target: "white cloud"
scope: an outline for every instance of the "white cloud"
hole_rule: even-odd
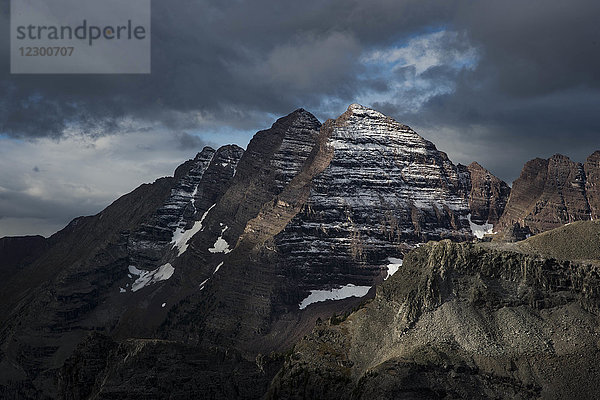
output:
[[[469,46],[448,46],[449,43],[455,44],[463,38],[456,32],[443,30],[436,32],[422,35],[409,40],[406,44],[391,47],[381,50],[376,50],[366,54],[361,59],[363,63],[380,63],[393,64],[393,69],[396,70],[406,67],[414,67],[417,76],[421,74],[432,67],[445,65],[457,68],[472,68],[478,60],[478,54],[476,48]]]
[[[437,32],[424,34],[411,39],[404,43],[368,52],[361,57],[361,61],[370,77],[377,77],[386,81],[388,85],[388,90],[382,91],[368,91],[361,94],[357,101],[363,104],[370,104],[383,103],[395,104],[404,112],[417,112],[422,105],[432,97],[453,92],[455,85],[454,79],[461,70],[475,68],[479,59],[479,54],[477,49],[469,44],[468,40],[461,34],[451,31],[443,30]],[[445,69],[444,73],[427,74],[435,67]]]

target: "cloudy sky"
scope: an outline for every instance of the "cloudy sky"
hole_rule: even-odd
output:
[[[509,183],[517,177],[524,162],[535,157],[546,157],[559,152],[581,162],[600,145],[600,2],[593,0],[509,0],[495,1],[361,0],[253,0],[152,0],[152,73],[148,75],[9,75],[9,1],[0,0],[0,235],[51,234],[77,216],[97,213],[114,199],[141,184],[172,173],[177,165],[196,154],[203,146],[236,143],[244,147],[256,131],[270,126],[275,119],[303,106],[322,120],[339,116],[353,101],[375,108],[412,127],[447,153],[454,162],[468,163],[476,160]]]

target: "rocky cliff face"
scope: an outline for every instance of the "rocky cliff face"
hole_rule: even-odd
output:
[[[280,254],[280,268],[293,268],[292,273],[301,277],[301,286],[305,289],[327,289],[341,285],[372,286],[374,277],[387,267],[387,257],[401,257],[403,248],[432,239],[449,238],[464,240],[472,235],[465,216],[470,212],[466,195],[469,178],[450,162],[447,156],[409,128],[377,112],[355,104],[350,106],[347,112],[329,125],[326,147],[330,153],[328,164],[312,181],[309,195],[300,211],[275,238],[276,251]]]
[[[156,212],[148,222],[142,224],[128,239],[129,264],[139,269],[150,270],[172,261],[177,256],[187,250],[188,241],[195,235],[202,225],[201,221],[203,217],[213,205],[221,199],[236,171],[237,166],[244,152],[240,147],[233,145],[220,147],[217,151],[209,147],[205,147],[189,165],[183,165],[176,171],[176,175],[181,174],[176,186],[172,189],[170,197]]]
[[[130,262],[139,268],[152,269],[163,257],[173,238],[175,232],[190,229],[196,216],[196,198],[203,177],[215,155],[216,151],[209,147],[205,147],[193,160],[181,166],[175,175],[182,174],[176,185],[171,191],[171,195],[147,222],[142,223],[140,227],[128,237],[130,253]],[[235,162],[231,168],[235,168]],[[241,153],[237,158],[241,157]]]
[[[585,186],[588,202],[590,207],[591,217],[594,220],[600,219],[600,151],[597,151],[588,157],[584,165],[584,169],[586,177],[586,186]]]
[[[470,175],[471,189],[469,193],[469,202],[471,213],[471,221],[479,225],[489,224],[496,225],[499,221],[504,212],[511,190],[507,184],[493,175],[479,164],[475,161],[467,167]]]
[[[9,281],[17,273],[31,263],[43,253],[49,246],[47,240],[41,236],[25,236],[21,237],[8,237],[0,238],[0,291],[3,284]]]
[[[444,154],[409,128],[377,112],[358,105],[352,105],[339,119],[328,121],[320,130],[291,142],[285,152],[294,151],[303,162],[283,169],[293,171],[283,185],[267,186],[273,179],[255,179],[272,173],[273,164],[261,157],[273,157],[272,152],[263,150],[251,159],[248,155],[256,139],[264,142],[260,149],[268,149],[281,140],[276,126],[295,125],[291,121],[308,119],[304,112],[296,112],[255,138],[240,163],[240,173],[252,168],[241,168],[244,163],[260,159],[253,175],[236,177],[221,201],[206,218],[206,230],[194,237],[188,258],[181,260],[182,268],[190,263],[209,265],[194,281],[203,289],[199,292],[190,289],[184,304],[171,314],[162,329],[167,338],[196,341],[205,345],[224,344],[241,348],[249,354],[283,349],[304,333],[317,317],[331,312],[331,306],[320,302],[329,299],[349,299],[339,304],[342,308],[350,306],[388,275],[389,258],[398,258],[415,244],[431,239],[449,238],[463,240],[473,238],[468,217],[470,211],[468,200],[469,172],[452,164]],[[227,244],[226,251],[209,253],[220,238]],[[242,193],[247,200],[238,206],[233,199],[239,199]],[[282,138],[291,138],[294,130],[286,129]],[[189,337],[189,331],[203,334]]]
[[[297,344],[270,388],[268,399],[329,398],[334,399],[439,398],[561,398],[574,399],[595,398],[600,394],[596,383],[600,375],[597,325],[600,300],[598,288],[598,265],[547,259],[515,249],[496,250],[489,246],[444,242],[427,244],[410,253],[398,273],[378,288],[376,298],[347,317],[333,317],[317,326],[313,332]],[[590,242],[589,238],[582,236],[582,242]]]
[[[509,228],[517,224],[535,234],[578,220],[590,220],[596,212],[597,206],[591,206],[588,197],[588,189],[595,200],[595,185],[597,167],[594,162],[595,157],[591,156],[587,164],[591,179],[589,183],[584,165],[572,161],[567,157],[560,155],[554,155],[549,160],[539,159],[531,160],[525,165],[519,178],[514,182],[511,194],[504,213],[500,221],[501,228]]]
[[[208,362],[194,369],[194,356],[221,360],[267,382],[272,375],[262,354],[285,350],[311,329],[316,319],[351,308],[374,293],[373,287],[396,271],[404,254],[419,243],[432,239],[471,240],[479,222],[493,223],[507,193],[500,181],[480,168],[456,166],[432,144],[407,127],[365,106],[353,105],[337,119],[322,124],[307,111],[299,109],[255,135],[245,152],[235,145],[215,149],[207,148],[177,169],[174,176],[144,186],[122,198],[96,216],[77,219],[49,240],[49,249],[6,285],[0,304],[0,387],[5,397],[41,397],[45,395],[81,398],[98,373],[105,385],[93,389],[102,398],[114,398],[127,389],[127,378],[143,376],[153,358],[165,364],[181,360],[197,373],[225,383],[227,374],[219,363]],[[232,378],[236,382],[214,395],[222,399],[249,386],[245,378]],[[152,375],[161,380],[174,371],[168,365]],[[84,341],[91,331],[106,335]],[[159,390],[169,391],[179,381],[173,381]],[[135,342],[141,338],[153,338],[154,342]],[[89,356],[94,362],[88,366],[83,360]],[[153,382],[144,380],[142,392]],[[201,378],[194,385],[207,384]],[[60,375],[60,390],[55,384]]]

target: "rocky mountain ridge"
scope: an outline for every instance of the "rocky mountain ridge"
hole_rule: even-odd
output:
[[[536,234],[576,221],[597,219],[600,209],[600,204],[598,200],[598,181],[600,174],[600,151],[595,151],[584,164],[571,161],[568,157],[557,154],[546,160],[538,158],[526,163],[519,178],[514,182],[509,199],[504,212],[499,222],[499,229],[517,232],[511,236],[517,239],[524,239],[527,234]]]
[[[0,394],[9,398],[88,398],[127,398],[127,380],[122,380],[124,373],[142,377],[150,367],[155,378],[166,382],[161,390],[169,391],[181,383],[168,377],[175,372],[168,363],[183,359],[195,376],[185,390],[194,391],[216,379],[221,387],[210,391],[215,398],[245,397],[249,375],[265,390],[283,359],[264,355],[286,351],[313,328],[316,319],[347,311],[374,295],[375,287],[397,271],[406,252],[428,240],[468,241],[492,231],[501,219],[511,189],[478,164],[454,165],[442,151],[407,127],[374,110],[353,103],[339,118],[322,123],[302,108],[275,122],[271,128],[257,133],[245,150],[233,145],[203,149],[196,157],[177,168],[173,178],[164,178],[122,197],[97,216],[78,218],[50,239],[38,258],[26,262],[21,273],[10,279],[0,297]],[[222,365],[239,366],[244,372],[234,378]],[[136,395],[150,389],[153,380],[146,380]],[[148,365],[151,359],[160,359],[164,369]],[[587,179],[590,194],[597,190],[594,179]],[[590,160],[588,170],[595,172],[597,157]],[[195,364],[195,357],[212,361]]]
[[[486,244],[453,243],[445,241],[437,243],[432,242],[413,251],[406,257],[401,271],[377,288],[377,297],[347,317],[334,317],[318,325],[313,332],[297,344],[271,386],[267,398],[387,399],[457,398],[580,399],[597,397],[600,353],[598,349],[598,314],[600,303],[598,284],[599,263],[576,263],[541,257],[518,248],[497,249]],[[596,239],[581,235],[577,245],[585,247]],[[600,233],[600,224],[588,221],[595,233]],[[594,258],[600,258],[597,249]]]

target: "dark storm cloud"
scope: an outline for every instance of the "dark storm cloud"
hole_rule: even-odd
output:
[[[179,132],[174,134],[174,138],[177,144],[177,148],[182,150],[189,149],[201,149],[205,144],[205,142],[196,136],[190,134],[186,132]]]
[[[225,125],[232,129],[258,130],[270,124],[274,116],[284,115],[301,106],[323,117],[335,117],[342,107],[369,93],[392,93],[386,98],[373,100],[372,105],[419,129],[426,138],[441,140],[440,147],[462,163],[476,158],[501,177],[512,179],[526,159],[563,152],[579,160],[599,146],[596,136],[600,130],[596,107],[600,98],[600,59],[600,3],[591,0],[473,1],[382,0],[374,1],[321,0],[293,1],[152,1],[152,75],[9,76],[7,58],[0,65],[0,132],[19,137],[61,136],[70,123],[91,134],[120,131],[123,117],[165,125],[170,131],[211,130]],[[399,68],[392,74],[379,76],[360,60],[365,53],[393,48],[410,39],[434,31],[449,30],[457,34],[439,37],[439,63],[420,73],[411,65]],[[473,47],[479,55],[474,65],[458,67],[443,63]],[[0,44],[2,58],[8,57],[8,22],[2,21]],[[418,84],[393,95],[394,83],[418,79]],[[187,133],[176,137],[175,146],[193,146]],[[479,146],[476,153],[458,150],[462,142]],[[3,16],[8,12],[7,0],[2,0]]]
[[[481,43],[486,51],[480,70],[480,77],[494,72],[496,83],[495,89],[518,96],[527,96],[550,93],[579,85],[598,88],[600,84],[598,69],[600,65],[600,25],[596,22],[600,7],[598,2],[588,0],[560,1],[533,1],[523,2],[512,0],[500,2],[492,2],[488,4],[476,3],[458,16],[457,23],[462,24],[468,29],[472,40]]]
[[[454,141],[465,143],[476,141],[481,145],[480,155],[472,154],[497,174],[509,180],[517,176],[523,163],[529,159],[538,156],[546,157],[559,152],[581,161],[600,146],[600,115],[597,110],[600,103],[600,24],[596,23],[600,11],[600,2],[577,0],[573,1],[527,1],[475,2],[463,3],[454,16],[451,24],[455,29],[467,31],[470,41],[481,50],[477,69],[457,75],[455,91],[434,97],[417,112],[407,117],[416,125],[432,132],[441,127],[453,129]]]
[[[0,72],[0,131],[17,137],[60,136],[69,124],[75,124],[87,133],[109,132],[118,129],[117,120],[127,117],[160,122],[173,129],[194,129],[225,124],[235,128],[259,128],[265,123],[265,114],[283,115],[300,106],[318,110],[325,97],[337,97],[349,103],[358,91],[372,88],[376,90],[384,84],[380,80],[356,78],[361,72],[361,65],[356,61],[362,49],[375,44],[381,45],[418,31],[432,23],[439,23],[447,10],[427,1],[380,1],[368,2],[328,1],[281,2],[267,1],[176,1],[152,1],[152,74],[147,76],[123,75],[57,75],[9,76],[8,71],[8,24],[3,21],[2,60]],[[7,1],[3,0],[3,11],[8,11]],[[198,114],[198,118],[188,118],[187,113]]]

